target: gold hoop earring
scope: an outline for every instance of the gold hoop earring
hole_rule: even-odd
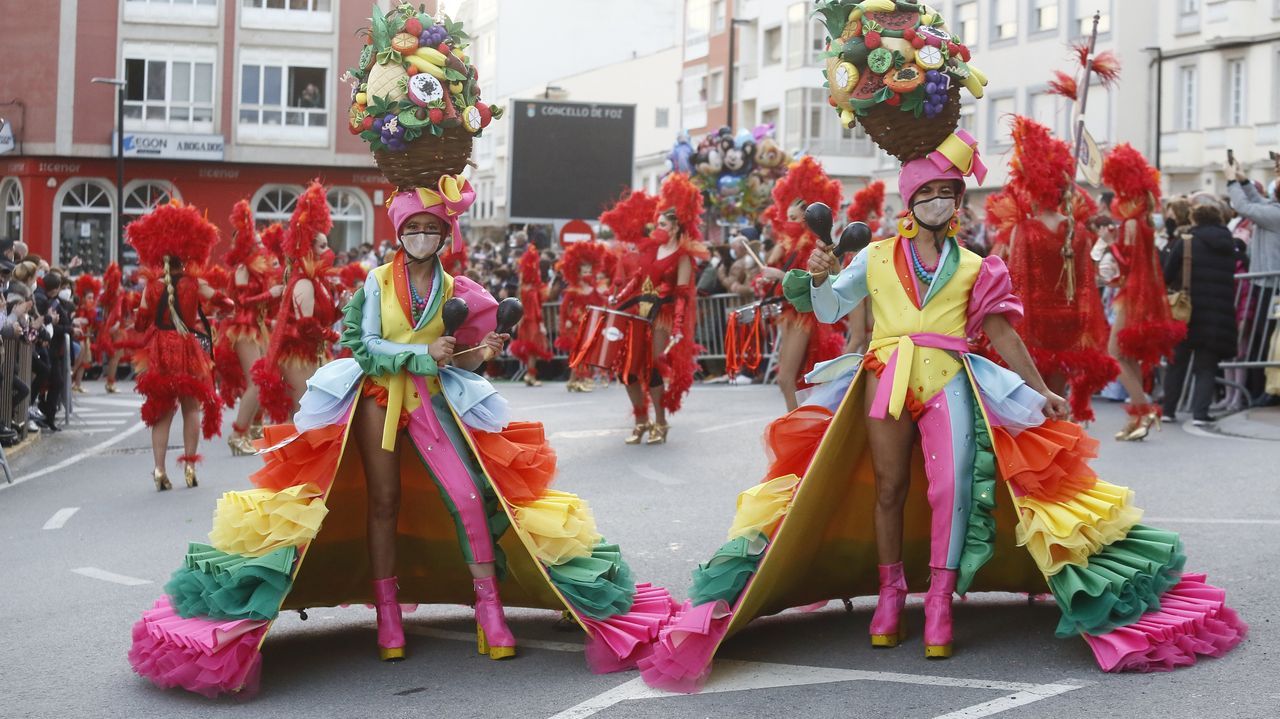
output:
[[[899,219],[898,224],[898,232],[900,236],[909,239],[915,238],[918,234],[919,228],[910,216]]]

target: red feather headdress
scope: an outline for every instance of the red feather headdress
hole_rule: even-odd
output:
[[[261,236],[261,240],[264,247],[282,263],[285,261],[284,253],[285,229],[279,222],[274,222],[262,231]]]
[[[96,296],[101,295],[102,285],[102,281],[97,277],[88,273],[77,276],[75,284],[75,295],[80,298],[84,298],[87,294],[91,292]]]
[[[772,192],[773,204],[764,214],[764,219],[772,223],[785,222],[787,209],[799,199],[806,205],[822,201],[835,211],[839,208],[842,192],[841,184],[836,180],[830,178],[820,164],[811,156],[805,156],[790,165],[785,175],[775,183]]]
[[[1071,149],[1066,142],[1053,136],[1048,128],[1026,117],[1014,115],[1011,135],[1014,145],[1014,153],[1010,163],[1010,182],[1030,204],[1033,211],[1043,211],[1058,207],[1062,200],[1063,193],[1074,175],[1074,161]]]
[[[612,276],[618,258],[601,242],[577,242],[568,245],[556,267],[569,284],[578,284],[582,279],[582,266],[590,264],[595,272],[603,272],[608,276]]]
[[[294,211],[290,219],[288,233],[283,244],[283,251],[289,258],[297,260],[308,258],[312,255],[316,233],[327,234],[332,230],[332,222],[324,186],[314,179],[297,201]]]
[[[536,246],[530,242],[521,257],[518,264],[518,272],[521,285],[538,285],[542,283],[541,266],[541,255]]]
[[[849,222],[866,222],[871,228],[873,235],[878,231],[880,223],[884,216],[885,186],[884,181],[876,180],[856,192],[847,211],[846,215]],[[869,220],[872,214],[876,215],[879,219]]]
[[[599,221],[612,229],[618,242],[638,243],[643,241],[647,234],[646,229],[647,225],[652,222],[657,210],[658,198],[648,194],[642,190],[627,192],[609,209],[599,217]]]
[[[1153,168],[1141,154],[1128,143],[1124,143],[1113,148],[1107,155],[1104,162],[1102,174],[1103,182],[1116,193],[1116,203],[1139,202],[1146,202],[1148,193],[1153,201],[1153,211],[1160,197],[1160,179],[1159,172]]]
[[[1055,71],[1053,79],[1049,83],[1049,92],[1076,101],[1079,97],[1079,83],[1078,78],[1083,76],[1083,71],[1088,68],[1089,58],[1088,44],[1084,41],[1071,46],[1072,54],[1078,66],[1077,74],[1073,75],[1060,71]],[[1121,69],[1119,60],[1113,51],[1105,51],[1092,56],[1092,77],[1096,77],[1105,88],[1111,89],[1118,83]]]
[[[102,282],[103,289],[100,298],[100,303],[109,312],[114,302],[119,300],[122,283],[122,272],[120,267],[117,262],[112,262],[107,267],[103,275]]]
[[[688,242],[699,242],[702,238],[703,199],[700,191],[687,175],[680,173],[671,173],[664,180],[660,189],[658,205],[658,212],[675,211],[677,222]]]
[[[218,229],[195,207],[173,201],[168,204],[158,206],[152,211],[129,224],[127,230],[128,241],[136,250],[142,263],[157,268],[163,265],[165,257],[179,258],[185,265],[198,265],[207,262],[211,250],[219,238]]]
[[[339,271],[339,278],[344,286],[351,289],[355,289],[363,285],[368,275],[368,269],[362,264],[358,262],[352,262],[342,267]]]
[[[248,200],[242,198],[234,205],[229,219],[232,229],[232,245],[225,257],[226,265],[233,266],[243,264],[252,257],[257,248],[257,238],[254,229],[254,216]]]

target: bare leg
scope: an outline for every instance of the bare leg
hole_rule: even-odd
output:
[[[290,387],[290,393],[295,410],[306,389],[306,382],[317,370],[317,365],[309,363],[305,365],[288,364],[283,367],[284,378]]]
[[[382,448],[383,429],[387,411],[371,399],[363,399],[358,405],[355,418],[355,438],[360,451],[365,472],[368,497],[367,530],[371,571],[374,580],[395,576],[396,530],[400,500],[399,449],[389,452]]]
[[[798,405],[796,390],[800,372],[807,353],[810,336],[810,332],[795,325],[783,325],[779,342],[778,384],[783,396],[788,411],[796,409]]]
[[[644,385],[647,381],[647,378],[635,378],[634,382],[624,384],[625,389],[632,405],[635,416],[640,419],[642,412],[645,412]]]
[[[655,425],[666,425],[666,416],[662,402],[665,392],[664,384],[657,384],[649,387],[650,396],[654,411]],[[655,328],[653,332],[652,351],[653,362],[655,369],[665,349],[670,337],[670,330],[663,328]],[[648,382],[650,378],[643,378],[643,382]]]
[[[247,389],[241,397],[236,419],[235,426],[249,428],[259,410],[258,391],[256,384],[249,380]],[[249,341],[240,341],[235,347],[242,370],[246,378],[250,377],[251,369],[254,362],[265,354],[260,344]]]
[[[1134,405],[1147,404],[1148,400],[1144,387],[1142,372],[1139,363],[1122,355],[1118,342],[1119,331],[1124,328],[1124,310],[1119,308],[1109,337],[1108,352],[1116,359],[1120,366],[1119,380],[1129,396],[1130,403]]]
[[[175,412],[170,410],[151,427],[151,437],[154,465],[155,469],[164,472],[166,463],[167,445],[171,426]]]
[[[875,524],[878,560],[879,564],[886,565],[902,561],[903,513],[909,487],[911,454],[916,435],[916,426],[909,416],[895,420],[890,417],[882,420],[868,417],[868,438],[876,481],[876,493]],[[868,413],[877,388],[879,379],[869,375],[866,397]]]
[[[201,413],[200,406],[194,397],[181,397],[180,403],[183,419],[184,456],[195,456],[198,452],[201,428]]]
[[[104,375],[105,384],[109,387],[113,387],[115,383],[121,354],[121,351],[114,351],[109,358]]]

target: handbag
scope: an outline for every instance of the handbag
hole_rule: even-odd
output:
[[[1173,319],[1184,323],[1189,322],[1192,314],[1192,305],[1190,289],[1191,275],[1192,237],[1189,233],[1180,233],[1183,243],[1182,278],[1180,290],[1168,293],[1167,297]]]

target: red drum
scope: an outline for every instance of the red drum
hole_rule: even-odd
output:
[[[643,376],[648,363],[650,351],[651,323],[641,316],[596,306],[587,306],[587,319],[579,336],[578,345],[570,363],[574,367],[585,365],[608,370],[621,377],[628,375]]]

